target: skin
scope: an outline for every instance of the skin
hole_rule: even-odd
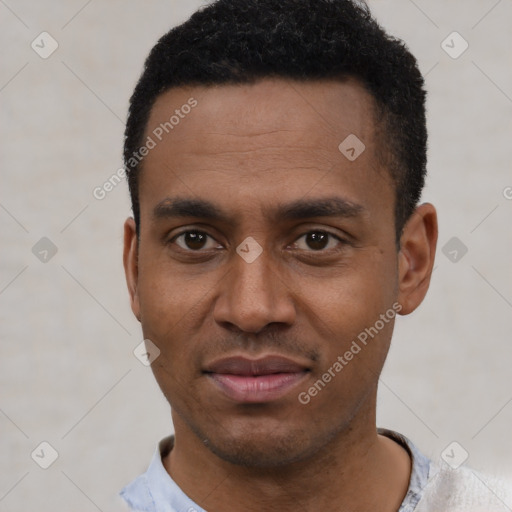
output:
[[[176,444],[163,463],[169,473],[188,496],[210,512],[248,510],[396,511],[407,492],[411,463],[407,452],[396,443],[377,434],[375,420],[377,382],[389,348],[394,321],[390,321],[307,405],[298,402],[298,394],[309,389],[361,333],[396,303],[401,304],[401,314],[409,314],[421,303],[429,286],[437,238],[436,211],[430,203],[419,206],[406,224],[397,251],[394,218],[395,187],[378,159],[372,96],[355,80],[303,82],[265,79],[254,84],[175,88],[159,96],[151,112],[146,136],[192,96],[199,104],[145,157],[139,187],[141,214],[139,239],[132,218],[126,220],[124,235],[124,263],[133,312],[141,323],[144,337],[157,345],[162,353],[151,365],[156,379],[172,408]],[[240,404],[224,396],[203,372],[205,366],[222,356],[243,355],[254,359],[268,354],[282,354],[306,365],[310,371],[296,387],[278,400],[256,404]],[[350,214],[287,219],[277,211],[280,205],[338,197],[358,208]],[[156,205],[171,204],[174,197],[208,200],[226,215],[224,220],[192,215],[181,217],[154,214]],[[353,163],[343,156],[337,146],[350,134],[356,134],[367,148]],[[250,235],[264,250],[254,262],[248,264],[235,250]],[[204,246],[182,235],[184,231],[200,230],[208,235]],[[312,242],[310,232],[329,232],[325,245]]]

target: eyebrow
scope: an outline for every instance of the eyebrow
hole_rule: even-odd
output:
[[[330,197],[318,199],[297,200],[287,204],[278,205],[267,217],[273,220],[298,220],[319,217],[340,217],[347,218],[359,216],[367,210],[363,206],[340,197]],[[190,217],[227,222],[231,220],[229,215],[213,203],[206,200],[177,197],[173,198],[168,197],[157,204],[153,211],[153,217],[157,219]]]
[[[286,205],[279,206],[277,212],[277,217],[286,220],[296,220],[317,217],[354,217],[358,216],[364,212],[365,208],[361,205],[339,197],[332,197],[328,198],[304,200],[298,200]]]
[[[203,200],[176,197],[174,198],[167,198],[158,203],[153,211],[153,217],[157,219],[186,217],[194,217],[215,220],[228,220],[226,215],[217,207],[211,202]]]

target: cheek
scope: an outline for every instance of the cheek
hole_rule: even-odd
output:
[[[307,388],[302,389],[302,404],[306,400],[311,400],[310,407],[314,409],[317,421],[329,421],[333,414],[341,418],[362,403],[375,388],[389,349],[396,312],[393,306],[394,302],[384,289],[375,284],[363,285],[353,278],[342,291],[333,284],[333,289],[318,294],[309,298],[316,303],[316,315],[322,324],[315,331],[323,330],[322,356],[312,375]]]
[[[161,351],[171,347],[174,341],[181,343],[195,326],[200,324],[200,318],[214,288],[214,276],[207,273],[200,275],[187,274],[173,267],[164,257],[157,255],[152,257],[144,255],[139,260],[139,274],[138,291],[140,303],[142,328],[146,337],[153,338],[163,345]]]
[[[154,376],[162,391],[169,401],[174,403],[191,392],[191,379],[197,371],[190,356],[193,349],[197,331],[204,322],[205,309],[212,286],[206,277],[190,279],[184,278],[183,274],[171,268],[167,262],[160,262],[154,257],[149,265],[139,264],[139,292],[141,311],[141,322],[144,339],[149,339],[159,348],[160,353],[151,366]]]
[[[326,329],[341,336],[342,340],[356,336],[361,330],[374,324],[381,314],[388,310],[396,299],[397,291],[396,259],[390,258],[384,259],[380,250],[372,249],[361,253],[353,258],[349,265],[328,277],[320,280],[312,276],[303,279],[299,289],[307,290],[307,294],[303,295],[304,304],[308,305],[316,314],[320,322],[324,324]]]

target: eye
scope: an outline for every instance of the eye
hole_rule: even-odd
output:
[[[317,231],[311,231],[299,237],[293,245],[297,249],[309,251],[320,251],[332,249],[343,242],[340,238],[328,232],[319,230]]]
[[[219,244],[209,235],[204,232],[195,230],[193,231],[186,231],[179,234],[172,238],[171,242],[175,243],[182,249],[190,251],[208,250],[218,248]]]

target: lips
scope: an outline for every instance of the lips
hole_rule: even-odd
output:
[[[210,373],[239,375],[246,376],[258,376],[275,374],[280,373],[295,373],[302,372],[308,368],[290,359],[280,356],[268,356],[258,359],[250,359],[242,357],[234,357],[221,359],[207,366],[206,371]]]
[[[264,403],[279,399],[288,393],[294,387],[305,378],[309,370],[307,366],[301,363],[282,356],[267,356],[259,359],[251,359],[243,357],[233,357],[220,359],[207,366],[204,372],[216,388],[227,397],[239,403]]]

